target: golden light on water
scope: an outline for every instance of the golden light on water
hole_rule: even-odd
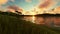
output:
[[[32,18],[32,22],[35,23],[35,16],[33,14]]]
[[[32,22],[35,23],[35,17],[36,13],[35,12],[31,12],[32,16],[33,14],[32,18]]]

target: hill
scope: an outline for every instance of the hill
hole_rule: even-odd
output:
[[[13,16],[8,13],[9,14],[5,13],[7,14],[3,13],[0,13],[0,34],[60,34],[60,33],[57,32],[53,30],[48,28],[48,27],[41,25],[34,24],[31,22],[27,22],[29,21],[22,20],[17,17],[17,15],[13,14],[16,16]],[[20,17],[20,16],[19,15],[19,17]]]

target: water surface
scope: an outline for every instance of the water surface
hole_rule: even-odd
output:
[[[23,20],[30,21],[36,24],[42,24],[50,26],[60,27],[60,17],[57,17],[53,16],[55,17],[50,16],[52,17],[48,17],[36,16],[24,16]]]

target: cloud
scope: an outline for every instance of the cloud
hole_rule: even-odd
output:
[[[9,1],[15,2],[14,1],[16,0],[0,0],[0,5],[5,4]]]
[[[0,0],[0,5],[4,4],[8,2],[8,0]]]
[[[32,0],[24,0],[27,2],[32,2]]]
[[[2,5],[3,5],[10,1],[14,2],[16,0],[0,0],[0,9],[4,8],[3,7]]]
[[[17,7],[19,6],[8,6],[7,8],[10,12],[10,9],[16,11],[22,12],[23,10],[24,9]]]
[[[55,8],[54,11],[56,13],[60,14],[60,6],[59,6]]]
[[[54,5],[55,3],[56,5],[55,1],[51,0],[43,0],[45,1],[41,1],[43,2],[39,4],[39,8],[49,8],[49,7]]]

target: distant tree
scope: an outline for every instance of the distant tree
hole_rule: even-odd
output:
[[[14,11],[18,13],[18,14],[22,14],[22,13],[18,11]]]
[[[54,11],[54,8],[51,10]]]

